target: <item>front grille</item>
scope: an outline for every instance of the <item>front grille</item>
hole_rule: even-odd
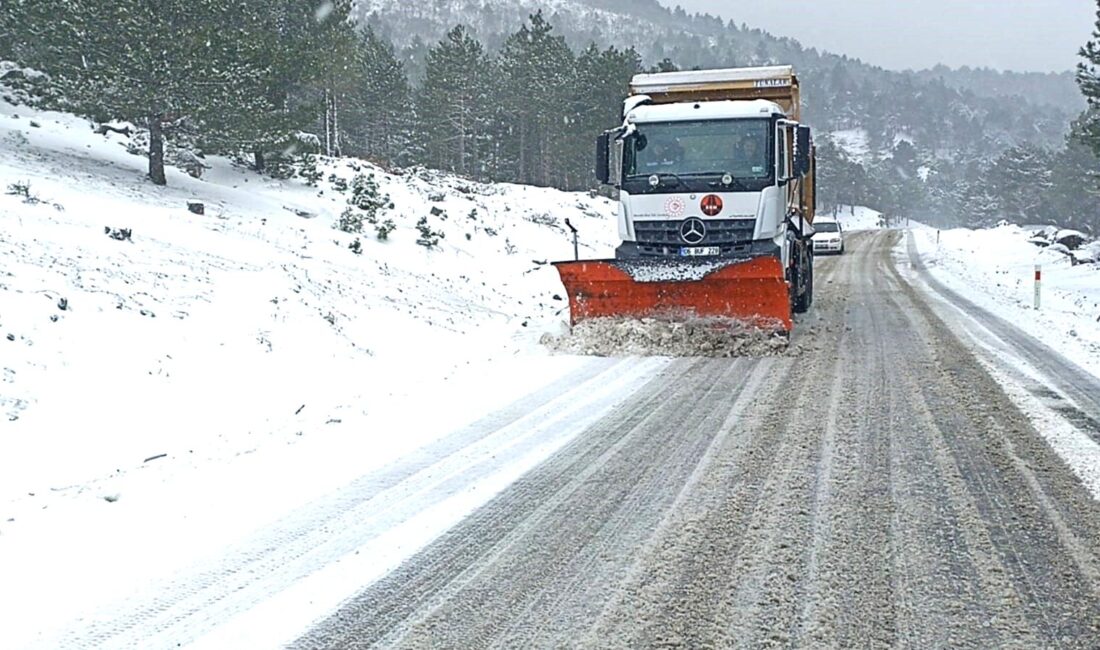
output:
[[[723,220],[704,220],[707,232],[702,242],[690,244],[694,246],[717,246],[739,244],[751,242],[755,228],[755,219],[727,219]],[[641,245],[678,246],[689,245],[680,238],[680,231],[683,221],[636,221],[634,225],[637,242]]]
[[[690,246],[718,246],[721,250],[721,254],[742,253],[750,250],[756,223],[755,219],[727,219],[723,220],[704,220],[706,231],[703,240]],[[680,221],[635,221],[634,226],[639,252],[644,255],[653,255],[668,256],[679,255],[680,247],[689,246],[680,236],[680,229],[684,222]]]

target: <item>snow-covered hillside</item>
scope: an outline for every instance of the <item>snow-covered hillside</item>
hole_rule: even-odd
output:
[[[470,2],[407,3],[401,0],[356,0],[353,15],[360,19],[379,16],[389,29],[397,45],[408,45],[416,36],[429,41],[438,39],[448,29],[456,25],[470,26],[484,38],[511,33],[532,14],[542,10],[559,28],[610,35],[615,42],[630,40],[644,30],[656,30],[664,28],[660,23],[646,18],[645,13],[668,19],[661,10],[648,7],[648,12],[626,12],[597,7],[582,0],[477,0]]]
[[[1034,230],[1013,225],[979,230],[964,229],[940,230],[915,225],[912,231],[916,247],[926,266],[935,278],[980,306],[1000,316],[1051,347],[1058,350],[1095,375],[1100,376],[1100,264],[1072,264],[1069,256],[1052,248],[1040,248],[1029,242]],[[1034,278],[1036,264],[1041,267],[1041,291],[1040,310],[1034,308]]]
[[[583,360],[549,355],[537,342],[543,333],[560,331],[568,316],[563,290],[549,261],[573,257],[566,217],[580,229],[582,256],[610,255],[614,230],[612,204],[604,199],[521,186],[481,185],[423,170],[391,175],[360,161],[323,161],[317,188],[301,180],[275,181],[214,158],[201,181],[170,169],[168,188],[153,187],[144,177],[146,160],[127,153],[122,135],[97,135],[84,120],[0,103],[0,203],[0,576],[0,607],[21,621],[5,631],[5,642],[44,633],[58,619],[134,588],[353,478],[576,368]],[[393,206],[379,215],[397,227],[383,242],[369,223],[358,237],[334,229],[351,192],[337,190],[359,174],[372,175]],[[189,213],[188,201],[204,203],[204,215]]]
[[[826,135],[826,137],[842,150],[847,157],[862,164],[867,164],[873,161],[872,151],[868,141],[868,135],[866,130],[858,128],[838,131]]]

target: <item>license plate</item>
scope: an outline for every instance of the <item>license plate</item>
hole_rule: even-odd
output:
[[[681,247],[680,252],[681,256],[687,257],[710,256],[716,256],[720,254],[720,247]]]

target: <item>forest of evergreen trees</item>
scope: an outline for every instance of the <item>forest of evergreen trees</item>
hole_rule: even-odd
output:
[[[309,154],[360,156],[390,166],[424,165],[485,181],[509,181],[576,190],[593,187],[591,165],[593,136],[617,123],[629,78],[646,66],[638,50],[607,45],[575,46],[539,11],[488,45],[470,28],[455,25],[438,42],[411,46],[422,50],[416,61],[393,45],[390,33],[351,19],[352,1],[282,0],[166,0],[154,4],[139,0],[6,0],[0,8],[0,58],[46,73],[36,84],[24,79],[44,106],[79,113],[97,121],[122,120],[146,129],[151,179],[164,183],[163,160],[171,164],[194,153],[229,155],[271,174],[288,174]],[[1024,223],[1056,223],[1100,232],[1096,155],[1100,155],[1100,49],[1100,15],[1094,41],[1085,46],[1077,79],[1089,105],[1063,142],[1046,135],[1032,143],[1013,133],[1045,132],[1043,119],[1059,113],[1037,107],[1030,121],[997,107],[997,100],[968,97],[942,83],[926,82],[917,90],[911,77],[891,76],[888,92],[868,82],[866,69],[833,56],[828,69],[809,70],[808,112],[819,133],[820,197],[826,209],[838,204],[860,204],[945,225],[990,223],[1002,219]],[[650,70],[698,66],[703,59],[688,43],[665,48]],[[826,131],[861,128],[868,136],[871,152],[857,158],[827,137]],[[775,47],[756,39],[750,60],[729,61],[735,65],[777,63]],[[981,107],[980,117],[957,118],[963,100]],[[729,40],[751,32],[717,23]],[[717,39],[707,51],[727,46]],[[802,48],[783,38],[791,52]]]
[[[411,84],[391,45],[368,28],[358,29],[348,20],[349,0],[322,4],[300,0],[251,0],[230,4],[214,0],[174,0],[153,4],[138,0],[34,0],[6,4],[0,11],[0,56],[46,73],[49,81],[37,89],[45,105],[103,120],[127,121],[148,129],[153,182],[165,182],[159,162],[166,139],[206,153],[245,156],[255,165],[275,172],[285,151],[358,156],[389,165],[424,165],[486,181],[509,181],[581,190],[592,186],[591,161],[594,135],[617,124],[627,82],[642,64],[635,51],[593,46],[574,53],[541,14],[532,15],[496,52],[489,52],[463,27],[457,26],[428,51],[424,77]]]

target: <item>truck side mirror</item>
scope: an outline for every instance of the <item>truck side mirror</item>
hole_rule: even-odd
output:
[[[610,133],[604,133],[597,137],[596,146],[596,166],[595,171],[597,180],[602,184],[608,184],[610,179]]]
[[[811,153],[812,149],[811,130],[809,126],[798,126],[796,137],[795,168],[795,174],[799,176],[805,176],[810,172],[811,166]]]

